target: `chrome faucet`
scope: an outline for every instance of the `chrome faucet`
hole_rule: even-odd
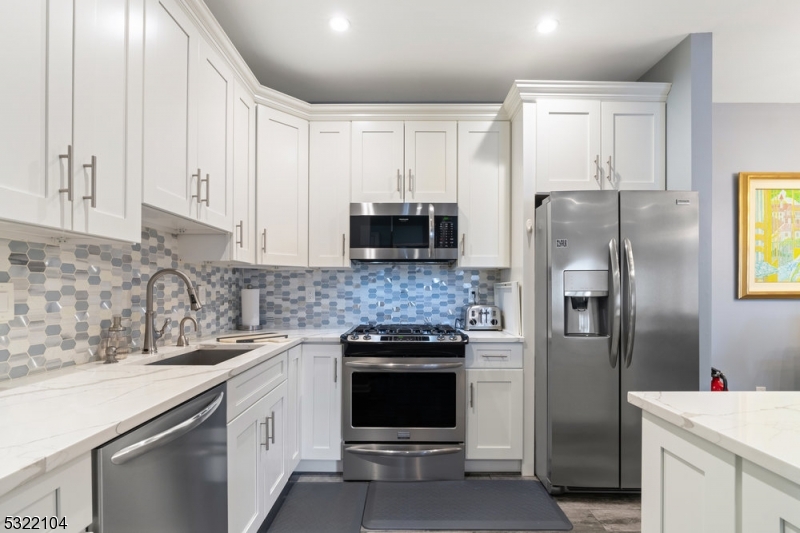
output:
[[[180,321],[179,326],[179,336],[177,340],[176,346],[180,347],[184,347],[189,345],[185,332],[185,324],[187,321],[193,323],[195,334],[198,329],[198,324],[194,317],[186,316]]]
[[[176,269],[169,268],[160,270],[153,274],[149,279],[146,290],[146,303],[145,324],[144,345],[142,349],[143,354],[157,353],[157,347],[155,341],[164,334],[164,327],[159,331],[155,331],[154,294],[155,281],[165,275],[171,274],[176,276],[185,283],[189,297],[192,311],[199,311],[202,307],[192,283],[187,276],[183,272]]]

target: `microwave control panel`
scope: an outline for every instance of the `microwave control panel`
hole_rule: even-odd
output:
[[[435,216],[435,248],[457,248],[457,235],[458,231],[457,224],[457,217],[449,216]]]

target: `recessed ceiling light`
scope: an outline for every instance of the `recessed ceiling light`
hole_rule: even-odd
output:
[[[346,18],[339,16],[330,19],[330,27],[335,31],[339,32],[343,32],[348,30],[350,26],[350,22]]]
[[[557,20],[548,18],[541,21],[536,27],[537,31],[543,34],[547,34],[551,33],[556,30],[559,24]]]

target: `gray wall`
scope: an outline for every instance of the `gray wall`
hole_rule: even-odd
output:
[[[756,386],[766,386],[768,390],[800,390],[800,300],[737,300],[738,173],[744,171],[771,171],[800,172],[800,104],[713,104],[713,141],[713,238],[711,246],[713,256],[712,309],[712,364],[727,373],[732,390],[754,390]]]
[[[671,82],[672,86],[667,101],[666,137],[667,143],[667,188],[671,190],[694,190],[700,193],[700,248],[699,267],[700,359],[698,368],[701,388],[708,389],[712,349],[712,255],[711,248],[713,212],[712,193],[712,38],[710,33],[690,34],[638,80],[653,82]]]

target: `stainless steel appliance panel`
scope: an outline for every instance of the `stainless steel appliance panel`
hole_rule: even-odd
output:
[[[345,357],[343,373],[343,436],[345,442],[440,442],[463,443],[465,438],[465,371],[464,358],[365,357]]]
[[[100,533],[216,533],[227,531],[227,441],[225,388],[223,384],[196,397],[94,451],[95,481],[95,531]]]
[[[465,449],[463,444],[438,444],[412,444],[406,445],[384,444],[345,444],[343,448],[343,480],[355,480],[410,481],[459,480],[464,478]]]
[[[610,276],[612,260],[609,255],[609,246],[619,237],[617,192],[585,192],[554,193],[550,196],[548,258],[550,273],[550,323],[547,372],[548,378],[547,388],[551,445],[550,462],[550,480],[553,485],[577,487],[617,487],[619,482],[619,372],[615,353],[611,351],[612,335],[568,335],[565,329],[567,314],[585,301],[581,297],[565,296],[565,271],[604,271],[606,277]],[[609,297],[606,293],[602,308],[609,309]]]
[[[621,488],[639,489],[641,481],[641,410],[627,403],[627,392],[632,391],[658,391],[699,390],[697,365],[699,357],[698,288],[698,196],[696,192],[669,191],[663,192],[625,191],[620,193],[620,227],[622,278],[621,408]]]
[[[535,325],[534,354],[534,385],[535,404],[534,409],[535,431],[534,435],[535,443],[535,474],[549,491],[551,486],[550,477],[550,461],[551,439],[548,403],[548,390],[547,386],[549,373],[548,360],[549,341],[552,334],[550,326],[551,312],[551,294],[549,281],[552,268],[550,260],[548,243],[552,240],[548,221],[550,217],[550,203],[548,198],[535,212],[535,272],[534,283],[535,311],[534,315]]]

